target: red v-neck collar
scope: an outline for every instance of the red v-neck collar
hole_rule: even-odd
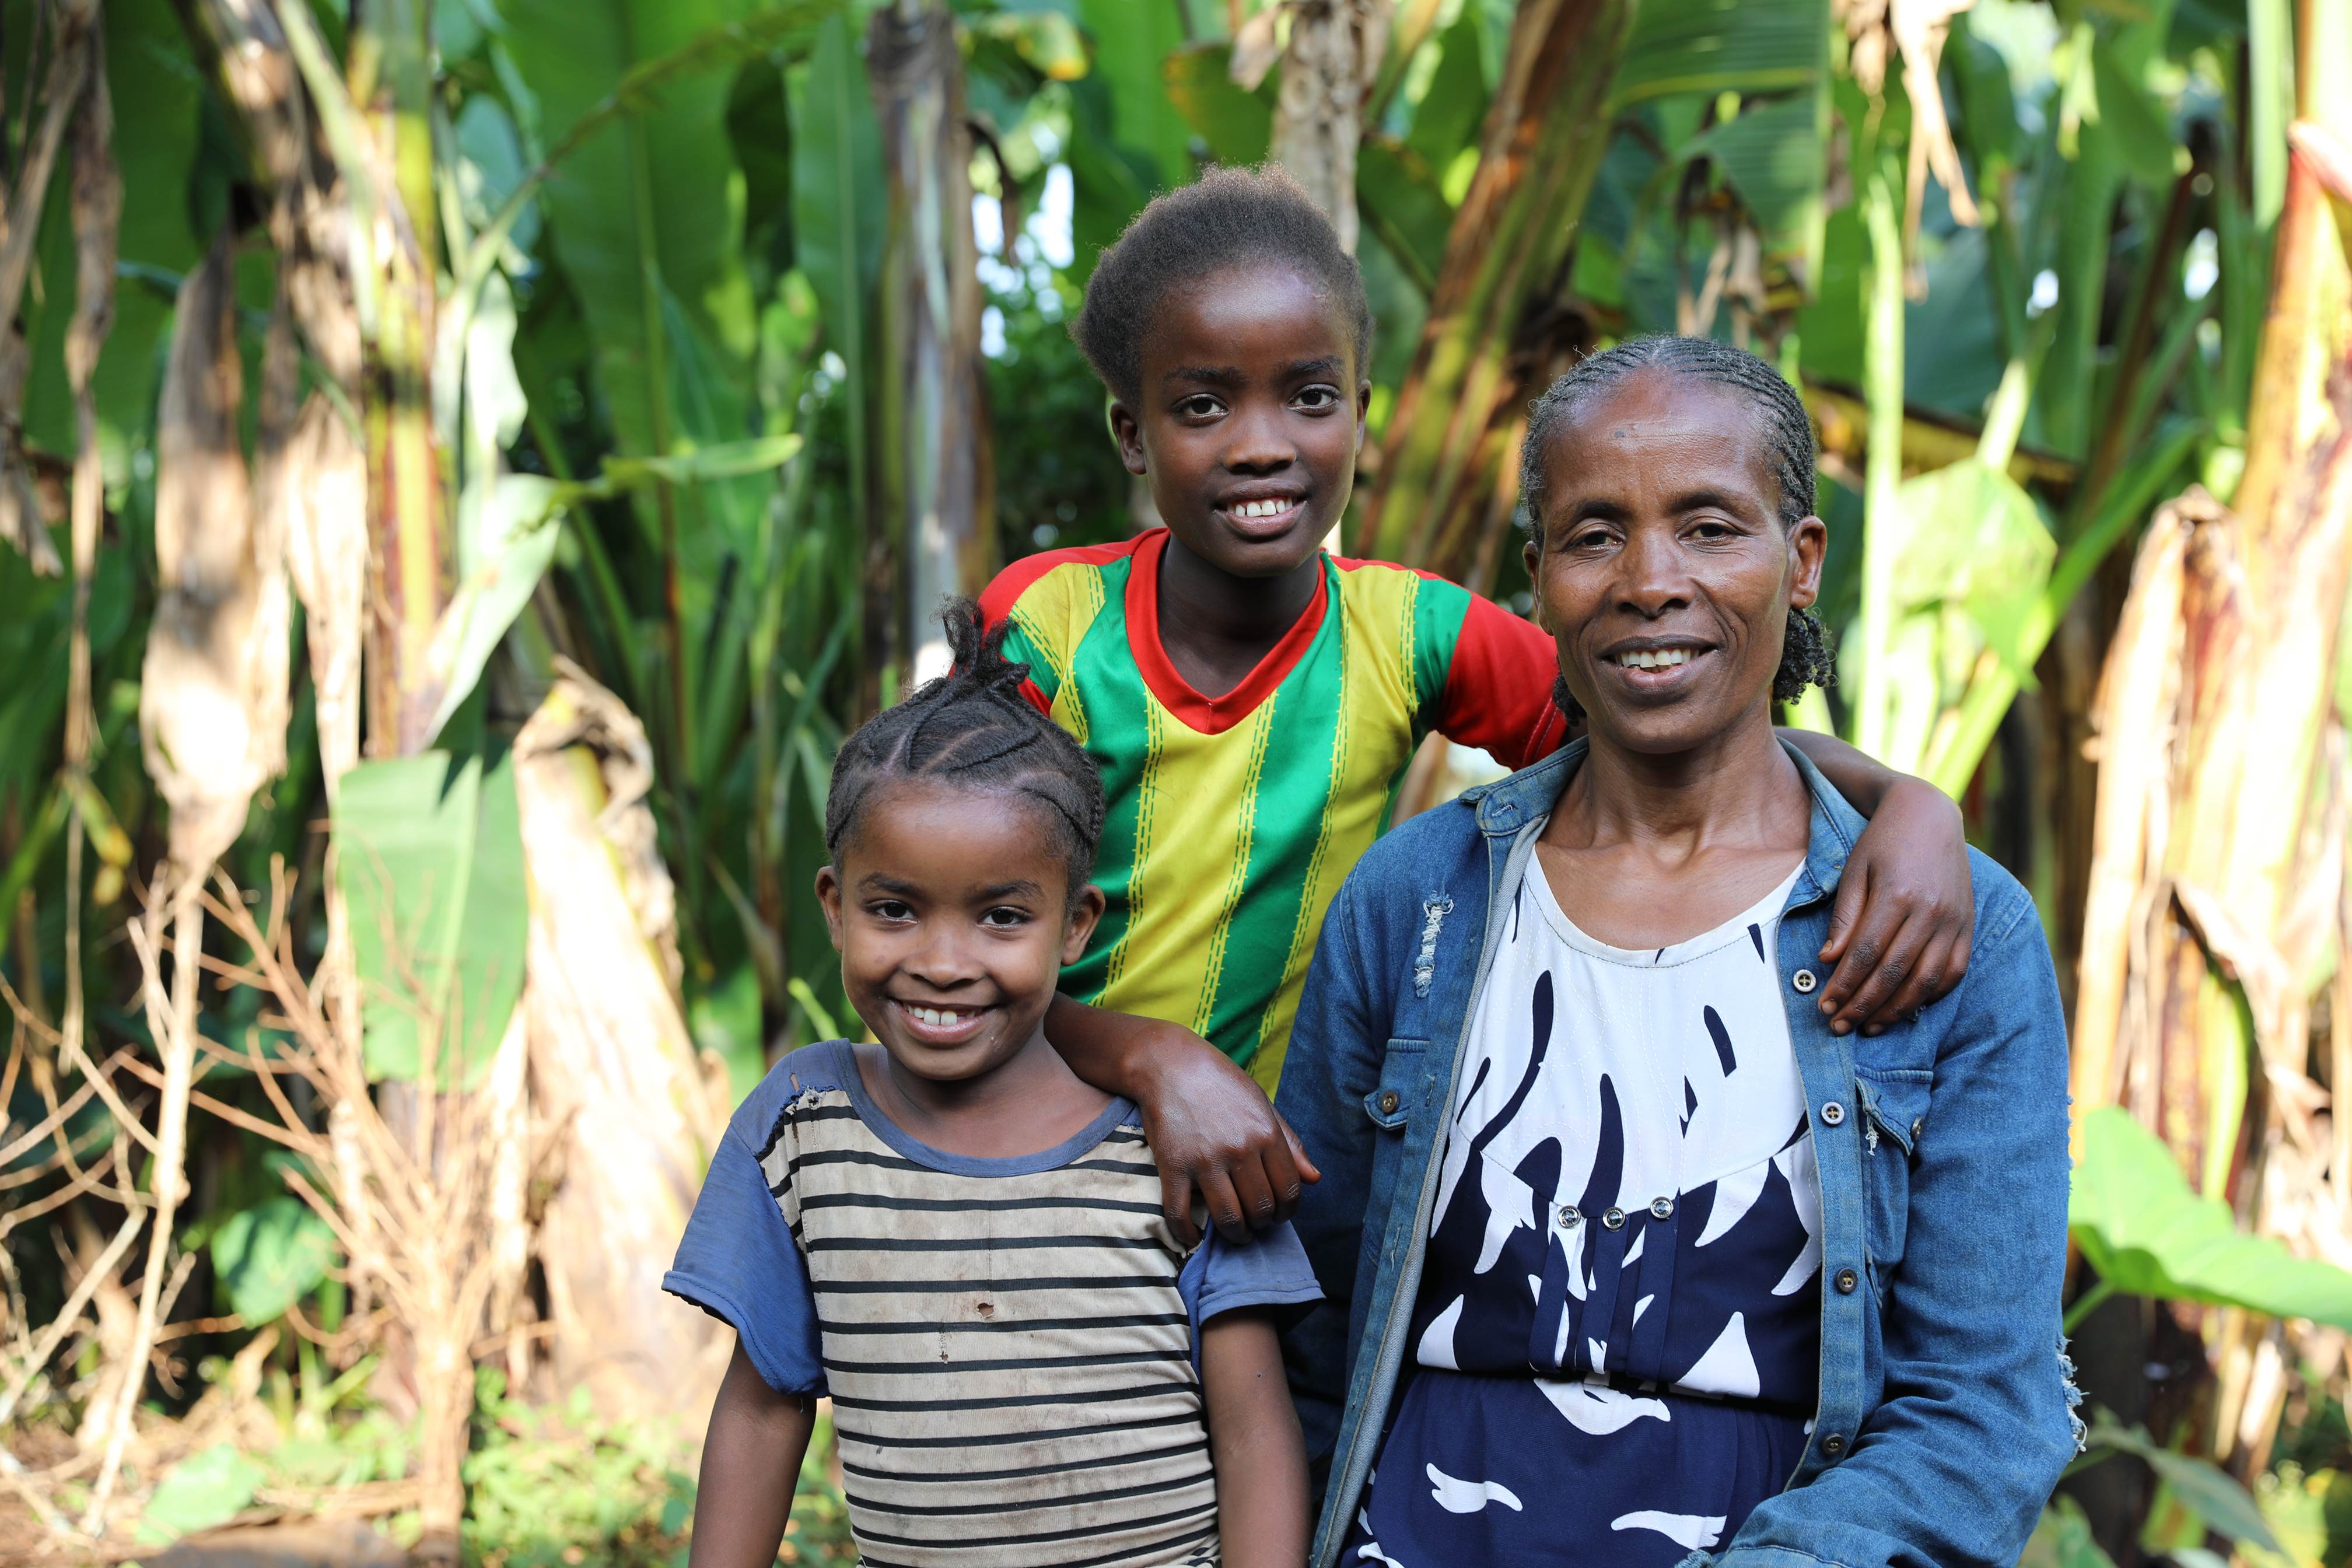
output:
[[[1175,668],[1163,648],[1158,616],[1158,588],[1161,562],[1171,535],[1163,526],[1147,534],[1137,547],[1125,593],[1125,607],[1131,653],[1149,689],[1167,710],[1194,731],[1212,735],[1221,733],[1244,719],[1282,684],[1311,646],[1325,616],[1328,598],[1328,570],[1322,568],[1320,556],[1313,597],[1289,629],[1238,685],[1220,698],[1202,696]]]

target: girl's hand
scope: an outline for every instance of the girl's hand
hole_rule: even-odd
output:
[[[1957,986],[1967,972],[1974,930],[1973,890],[1962,821],[1958,805],[1939,790],[1917,779],[1899,777],[1886,787],[1842,876],[1821,961],[1836,966],[1822,991],[1819,1005],[1837,1035],[1859,1028],[1869,1037],[1910,1018]]]
[[[1138,1020],[1157,1036],[1139,1056],[1136,1099],[1145,1116],[1146,1131],[1161,1175],[1163,1215],[1187,1247],[1201,1239],[1192,1214],[1196,1194],[1218,1231],[1230,1242],[1247,1242],[1254,1231],[1285,1221],[1296,1211],[1305,1184],[1320,1178],[1297,1138],[1254,1080],[1213,1046],[1178,1025]]]
[[[1057,995],[1045,1021],[1046,1037],[1081,1079],[1108,1093],[1123,1096],[1138,1103],[1161,1180],[1163,1214],[1175,1236],[1189,1247],[1202,1236],[1191,1215],[1197,1196],[1220,1233],[1237,1244],[1250,1240],[1252,1231],[1289,1218],[1307,1183],[1320,1177],[1299,1142],[1254,1080],[1209,1043],[1181,1026],[1097,1009]]]

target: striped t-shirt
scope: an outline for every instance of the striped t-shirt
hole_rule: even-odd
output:
[[[1159,1181],[1133,1106],[1120,1100],[1060,1146],[1017,1159],[975,1159],[930,1149],[888,1121],[864,1091],[852,1047],[835,1040],[785,1057],[739,1110],[717,1152],[665,1288],[734,1325],[753,1367],[778,1391],[830,1394],[851,1521],[866,1568],[1103,1568],[1218,1562],[1218,1519],[1197,1361],[1200,1326],[1236,1308],[1303,1305],[1320,1298],[1303,1250],[1286,1225],[1242,1247],[1214,1237],[1187,1256],[1161,1217]]]
[[[990,623],[1011,620],[1005,656],[1030,668],[1026,695],[1087,749],[1100,767],[1108,811],[1095,875],[1108,905],[1081,959],[1064,972],[1064,990],[1083,1002],[1183,1025],[1218,1047],[1273,1092],[1322,918],[1338,887],[1391,816],[1396,787],[1420,741],[1432,730],[1519,768],[1558,748],[1566,728],[1551,700],[1557,650],[1539,629],[1455,584],[1385,563],[1326,556],[1312,601],[1286,636],[1232,692],[1203,698],[1175,669],[1160,637],[1159,574],[1171,535],[1157,528],[1122,543],[1044,552],[1007,566],[982,597]]]

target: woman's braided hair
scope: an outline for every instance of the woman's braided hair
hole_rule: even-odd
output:
[[[1154,317],[1168,294],[1237,267],[1274,264],[1292,268],[1333,302],[1353,337],[1357,374],[1364,374],[1374,325],[1357,260],[1343,248],[1329,219],[1278,164],[1253,168],[1218,167],[1155,197],[1101,255],[1087,282],[1082,309],[1071,323],[1072,337],[1116,398],[1131,403],[1139,396],[1141,353]]]
[[[856,832],[863,810],[877,789],[897,780],[932,779],[961,788],[1024,796],[1037,803],[1069,870],[1069,892],[1074,899],[1091,873],[1104,820],[1104,796],[1097,766],[1069,736],[1019,693],[1029,667],[1009,662],[1001,651],[1010,620],[989,628],[978,604],[961,597],[946,602],[941,612],[955,665],[950,674],[931,680],[856,731],[841,747],[833,771],[825,811],[826,847],[838,869],[844,843]]]
[[[1772,457],[1778,489],[1778,513],[1784,531],[1814,513],[1817,454],[1811,420],[1798,394],[1772,365],[1751,353],[1708,338],[1683,336],[1639,337],[1587,358],[1558,380],[1532,405],[1521,456],[1520,493],[1526,521],[1540,549],[1542,532],[1538,525],[1547,487],[1544,452],[1561,425],[1593,398],[1649,368],[1668,371],[1730,389],[1754,406]],[[1811,608],[1791,608],[1771,694],[1780,701],[1795,701],[1808,687],[1835,684],[1832,638]],[[1554,700],[1572,721],[1581,712],[1563,683],[1558,683]]]

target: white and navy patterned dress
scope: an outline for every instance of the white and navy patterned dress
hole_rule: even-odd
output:
[[[1800,1458],[1819,1394],[1820,1191],[1803,1097],[1779,991],[1774,939],[1794,875],[1748,911],[1698,938],[1651,952],[1599,943],[1568,921],[1534,866],[1516,896],[1471,1032],[1411,1335],[1412,1363],[1343,1562],[1408,1568],[1589,1563],[1664,1568],[1729,1539],[1757,1504],[1781,1490]]]

